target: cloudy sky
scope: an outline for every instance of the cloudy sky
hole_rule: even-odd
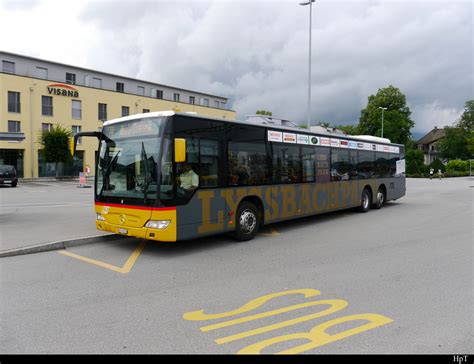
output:
[[[0,0],[0,50],[12,52],[229,97],[231,108],[237,111],[239,120],[259,109],[271,110],[275,116],[305,123],[307,110],[309,7],[298,6],[299,0],[141,1],[126,1]],[[323,121],[333,124],[353,124],[357,122],[368,96],[391,84],[399,88],[406,95],[415,125],[414,134],[426,132],[433,127],[452,124],[462,113],[465,101],[474,99],[473,52],[474,45],[473,34],[474,2],[470,0],[317,0],[313,7],[312,46],[312,123]]]

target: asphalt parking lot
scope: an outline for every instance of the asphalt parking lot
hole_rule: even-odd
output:
[[[126,238],[55,251],[0,259],[2,329],[0,333],[0,353],[278,353],[409,353],[470,353],[473,347],[473,276],[472,209],[474,179],[458,178],[441,180],[407,179],[407,196],[380,209],[361,214],[349,210],[267,226],[253,241],[238,244],[226,235],[184,242],[159,244]],[[17,237],[15,229],[25,236],[36,235],[38,240],[44,236],[34,232],[41,209],[53,213],[42,220],[44,234],[75,232],[94,235],[94,214],[92,208],[92,192],[65,185],[54,185],[36,196],[32,186],[15,190],[17,200],[41,206],[50,190],[64,204],[75,204],[81,208],[46,206],[13,210],[11,190],[1,189],[2,245]],[[23,226],[12,214],[29,217]]]

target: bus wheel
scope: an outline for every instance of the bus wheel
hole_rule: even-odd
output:
[[[359,208],[359,212],[365,213],[365,212],[369,211],[371,203],[371,194],[369,190],[368,189],[364,189],[362,193],[361,200],[361,204]]]
[[[374,210],[375,209],[379,209],[385,204],[386,198],[385,192],[383,188],[381,186],[378,190],[376,197],[376,201],[373,205]]]
[[[234,235],[237,240],[242,241],[247,241],[252,239],[257,233],[259,228],[260,222],[259,215],[257,207],[253,204],[249,202],[243,201],[239,206],[236,218],[236,226]]]

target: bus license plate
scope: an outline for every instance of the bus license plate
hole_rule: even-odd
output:
[[[126,235],[128,232],[128,230],[127,229],[119,228],[118,231],[120,234]]]

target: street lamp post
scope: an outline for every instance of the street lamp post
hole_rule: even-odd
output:
[[[307,107],[308,111],[307,120],[307,127],[308,131],[310,129],[311,121],[311,46],[312,40],[311,36],[312,32],[312,3],[316,1],[314,0],[308,0],[308,1],[300,3],[299,4],[299,5],[304,6],[309,5],[309,45],[308,68],[308,103]]]
[[[378,108],[382,110],[382,119],[381,134],[382,139],[383,137],[383,133],[384,117],[384,110],[388,110],[387,109],[386,107],[380,107]]]

